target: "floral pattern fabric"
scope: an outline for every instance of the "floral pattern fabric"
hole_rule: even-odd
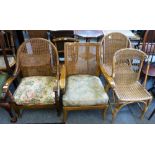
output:
[[[20,105],[29,104],[54,104],[55,94],[53,91],[53,88],[56,84],[56,79],[55,77],[47,76],[33,76],[31,77],[27,77],[23,78],[20,84],[16,90],[14,94],[14,99],[16,103],[16,104]]]
[[[63,97],[63,105],[66,106],[73,106],[90,105],[107,104],[109,99],[107,94],[105,91],[101,81],[98,77],[89,75],[74,75],[68,77],[67,82],[66,92]]]

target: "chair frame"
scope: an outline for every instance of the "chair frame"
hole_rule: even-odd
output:
[[[26,41],[22,43],[18,49],[17,54],[17,62],[15,70],[13,76],[9,78],[6,82],[6,83],[3,88],[3,92],[6,93],[10,90],[9,89],[10,86],[13,82],[20,74],[19,56],[19,55],[22,45],[29,41],[38,39],[44,41],[48,42],[52,47],[55,51],[56,56],[57,70],[56,76],[57,80],[57,87],[56,85],[53,89],[54,94],[55,92],[55,102],[54,104],[40,105],[37,104],[33,105],[17,105],[12,94],[10,94],[11,100],[11,105],[15,111],[17,115],[17,117],[21,117],[21,115],[20,110],[27,109],[43,109],[52,108],[56,108],[58,117],[60,115],[60,111],[59,96],[59,66],[58,55],[56,47],[49,41],[45,39],[41,38],[33,38],[31,39]]]
[[[63,106],[63,122],[66,122],[67,118],[67,115],[69,111],[73,111],[86,110],[102,110],[102,115],[104,120],[105,119],[106,113],[109,106],[108,104],[103,104],[99,105],[94,105],[90,106],[92,105],[75,106]],[[66,88],[66,82],[68,74],[67,75],[66,66],[67,68],[66,63],[66,59],[67,59],[65,55],[65,63],[66,64],[62,65],[61,69],[60,84],[61,94],[62,96],[65,92]],[[96,48],[101,48],[101,44],[99,43],[65,43],[65,53],[67,52],[67,48],[68,44],[80,45],[85,46],[89,48],[89,46],[93,46],[91,45],[98,47]],[[99,76],[101,72],[102,75],[102,69],[100,68],[99,61],[99,52],[97,51],[96,55],[97,67],[98,65],[96,72],[96,76]]]
[[[107,90],[108,92],[110,88],[112,89],[114,102],[115,103],[115,107],[113,111],[112,108],[111,104],[110,106],[112,111],[112,121],[113,123],[115,119],[118,112],[125,106],[129,104],[135,103],[135,102],[139,104],[139,103],[143,103],[144,105],[144,109],[142,110],[141,119],[143,119],[146,111],[147,111],[148,107],[150,104],[152,100],[152,97],[150,97],[150,99],[146,101],[147,100],[131,101],[125,101],[118,98],[117,97],[117,102],[116,100],[116,96],[115,91],[116,85],[114,80],[115,72],[114,74],[115,62],[115,56],[114,54],[113,61],[113,70],[112,77],[109,76],[105,71],[103,67],[102,66],[103,72],[103,74],[108,84]],[[146,59],[147,59],[147,55],[142,51],[130,48],[126,48],[130,50],[134,50],[138,52],[141,52],[145,58]],[[142,85],[143,85],[144,89],[145,88],[147,79],[147,75],[146,73],[145,79]],[[127,49],[120,49],[122,50],[118,50],[115,54],[116,54],[121,51]],[[147,74],[149,69],[149,64],[148,62],[147,69]],[[142,65],[144,61],[145,60],[143,60]],[[138,73],[140,74],[140,72]],[[138,76],[140,77],[140,75]]]

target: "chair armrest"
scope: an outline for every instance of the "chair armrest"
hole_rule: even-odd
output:
[[[17,77],[10,77],[5,83],[3,87],[3,93],[7,93],[8,91],[10,86],[16,78]]]
[[[63,92],[65,90],[66,84],[66,68],[64,64],[61,68],[60,77],[60,88]]]
[[[101,73],[105,78],[109,85],[113,88],[115,88],[115,83],[112,77],[108,75],[103,66],[100,64],[100,67],[99,65]]]

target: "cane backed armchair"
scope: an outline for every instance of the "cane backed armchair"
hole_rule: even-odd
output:
[[[74,32],[70,30],[66,30],[62,31],[61,30],[59,31],[55,31],[51,32],[52,34],[52,41],[55,45],[57,48],[59,56],[59,61],[62,63],[64,63],[64,44],[67,42],[79,42],[79,40],[75,38],[74,37]]]
[[[19,74],[22,76],[21,81],[19,85],[12,96],[12,105],[14,109],[18,116],[20,116],[20,110],[22,109],[37,108],[50,108],[55,107],[58,113],[60,107],[58,102],[59,88],[59,83],[58,85],[59,77],[59,68],[58,55],[56,47],[49,41],[45,39],[41,38],[33,38],[22,43],[19,48],[17,52],[17,63],[14,75],[7,81],[5,86],[4,87],[3,91],[6,92],[9,88],[10,84],[16,79]]]
[[[102,40],[101,39],[101,43],[103,47],[102,53],[100,54],[100,58],[103,63],[102,62],[103,68],[105,71],[109,76],[112,76],[112,65],[113,57],[116,51],[123,48],[129,48],[131,45],[130,41],[124,34],[117,32],[114,32],[110,33],[104,36]]]
[[[127,49],[122,49],[117,51],[114,55],[113,60],[113,67],[112,78],[115,85],[112,86],[114,95],[113,93],[115,103],[115,107],[112,113],[113,122],[119,110],[125,106],[132,103],[143,103],[144,107],[142,111],[141,119],[143,118],[146,111],[147,111],[148,107],[151,102],[152,98],[151,94],[145,89],[146,82],[147,78],[147,73],[146,75],[143,83],[142,85],[139,81],[140,77],[140,72],[141,74],[143,64],[147,56],[144,52],[141,51],[136,49],[126,48]],[[149,68],[149,63],[147,66],[147,72]]]
[[[105,116],[108,106],[108,97],[105,91],[101,81],[98,76],[100,71],[98,58],[99,54],[99,52],[101,49],[101,45],[98,43],[65,43],[65,63],[62,67],[61,71],[60,86],[63,93],[63,100],[62,98],[63,106],[63,116],[64,122],[66,122],[67,116],[68,111],[80,110],[99,109],[104,111],[103,116]]]
[[[3,71],[8,71],[10,73],[12,68],[15,66],[16,60],[16,55],[14,42],[13,31],[1,31],[0,34],[0,70]]]

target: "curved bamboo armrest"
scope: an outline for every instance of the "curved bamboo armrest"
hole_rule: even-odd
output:
[[[72,42],[76,41],[74,42],[79,42],[79,40],[75,38],[67,37],[61,37],[53,39],[53,42],[64,41],[74,41]]]
[[[66,84],[66,68],[64,64],[61,68],[60,81],[60,88],[63,92],[65,90]]]
[[[115,88],[115,83],[112,77],[108,75],[103,66],[100,64],[99,68],[100,66],[100,70],[102,74],[105,78],[109,85],[113,88]]]

